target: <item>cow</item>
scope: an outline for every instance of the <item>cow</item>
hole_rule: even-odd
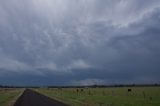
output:
[[[132,90],[133,89],[128,89],[128,92],[131,92]]]

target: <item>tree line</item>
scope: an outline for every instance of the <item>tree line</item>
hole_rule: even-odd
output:
[[[14,86],[4,85],[0,85],[0,88],[87,88],[85,87],[92,88],[101,88],[116,87],[149,87],[156,86],[160,86],[160,84],[156,83],[154,84],[121,84],[107,85],[97,85],[83,86]]]

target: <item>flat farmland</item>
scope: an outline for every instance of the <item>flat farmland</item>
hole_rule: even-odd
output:
[[[9,88],[11,89],[5,88],[0,88],[0,106],[12,106],[13,104],[20,95],[22,94],[23,90],[24,89],[19,89],[15,88],[17,89],[13,89]]]
[[[33,89],[36,90],[38,92],[54,99],[56,99],[65,103],[71,106],[160,106],[160,87],[129,87],[131,88],[125,87],[118,87],[114,88],[47,88]]]

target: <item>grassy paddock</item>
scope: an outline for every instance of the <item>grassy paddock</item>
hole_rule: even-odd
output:
[[[24,91],[21,89],[13,89],[9,88],[11,89],[5,88],[0,88],[0,106],[11,106],[15,101],[18,97],[19,95],[20,97],[20,94]]]
[[[53,88],[46,88],[34,89],[37,91],[43,94],[52,98],[57,99],[66,103],[72,106],[160,106],[160,87],[129,87],[131,88],[125,87],[121,87],[123,88],[83,88],[83,91],[81,91],[81,88],[62,88],[63,89]],[[133,91],[129,92],[128,93],[128,89],[130,89]],[[78,93],[77,90],[77,89],[78,89]]]

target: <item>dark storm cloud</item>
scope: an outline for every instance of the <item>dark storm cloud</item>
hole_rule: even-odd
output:
[[[140,0],[142,1],[134,0],[100,0],[102,1],[94,0],[53,0],[55,1],[47,0],[26,0],[28,1],[20,0],[7,0],[3,1],[0,1],[0,76],[0,83],[26,85],[32,85],[37,84],[41,85],[46,84],[79,84],[125,83],[144,83],[159,82],[160,68],[159,64],[160,62],[160,42],[159,44],[160,38],[159,36],[160,32],[160,11],[159,2],[155,0]]]

